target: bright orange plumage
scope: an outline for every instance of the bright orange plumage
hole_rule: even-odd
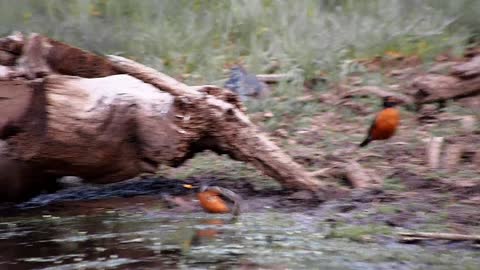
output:
[[[399,111],[395,108],[396,102],[393,98],[387,96],[384,100],[384,109],[378,113],[371,126],[369,130],[366,138],[360,145],[360,147],[364,147],[369,143],[374,140],[385,140],[391,138],[395,133],[400,122],[400,116]]]
[[[197,194],[200,204],[205,211],[211,213],[229,213],[230,209],[227,205],[225,201],[219,196],[220,194],[214,191],[210,191],[209,190],[201,192]]]

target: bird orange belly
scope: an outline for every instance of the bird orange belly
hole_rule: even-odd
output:
[[[382,125],[375,127],[375,128],[372,132],[372,139],[375,140],[383,140],[388,139],[394,135],[396,131],[396,125],[388,124],[382,124]]]
[[[218,196],[219,195],[213,192],[205,191],[206,192],[201,192],[197,195],[199,200],[202,207],[206,212],[215,213],[229,213],[230,211],[229,207],[227,205],[223,199]]]
[[[399,118],[398,111],[394,109],[386,109],[380,113],[375,122],[375,125],[372,131],[371,136],[372,140],[383,140],[387,139],[391,137],[395,134],[397,127],[399,123]]]

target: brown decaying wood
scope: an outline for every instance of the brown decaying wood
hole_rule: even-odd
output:
[[[475,131],[477,122],[474,116],[470,115],[466,115],[468,116],[463,116],[460,121],[462,129],[465,134],[470,134]]]
[[[445,233],[420,232],[400,232],[399,235],[403,237],[408,237],[420,239],[435,239],[442,240],[463,241],[480,241],[480,235],[467,235],[463,234]]]
[[[409,96],[400,93],[388,91],[384,90],[379,87],[375,86],[365,86],[363,87],[359,87],[351,90],[344,94],[342,98],[350,97],[354,95],[362,95],[369,94],[378,96],[382,98],[384,97],[391,96],[406,104],[409,104],[414,102],[413,98]]]
[[[244,113],[245,108],[235,94],[216,86],[205,86],[191,87],[155,70],[121,57],[110,57],[111,61],[59,42],[37,35],[32,35],[26,41],[21,38],[8,40],[0,39],[0,50],[9,51],[16,55],[18,46],[23,46],[23,54],[18,56],[19,67],[27,77],[43,77],[43,79],[28,85],[25,89],[34,92],[25,112],[17,112],[11,117],[2,117],[1,129],[9,146],[9,157],[1,160],[9,164],[10,160],[19,160],[19,166],[28,166],[21,170],[32,172],[40,176],[45,171],[49,176],[76,175],[92,182],[103,183],[120,181],[134,176],[141,172],[154,172],[158,164],[178,166],[197,152],[208,149],[221,153],[225,153],[238,160],[249,162],[277,180],[287,188],[312,190],[323,196],[323,185],[304,170],[254,126]],[[91,79],[54,74],[67,74],[85,77],[103,77]],[[7,94],[13,82],[9,80],[10,86],[0,87]],[[5,127],[18,125],[13,132]],[[117,75],[119,73],[127,73],[131,75]],[[8,179],[0,175],[1,181]],[[19,103],[22,98],[16,97]],[[20,109],[26,106],[16,106]]]
[[[354,188],[375,188],[381,186],[381,179],[372,175],[369,175],[373,172],[367,172],[358,162],[354,161],[349,161],[345,166],[346,176],[348,180]]]
[[[440,157],[443,143],[444,139],[443,137],[432,137],[429,141],[429,142],[427,146],[427,154],[428,164],[431,169],[438,169],[440,166]]]
[[[2,38],[0,38],[0,51],[4,52],[9,53],[9,56],[7,61],[13,61],[14,62],[18,56],[22,53],[23,48],[24,44],[24,37],[22,33],[18,32],[15,32],[10,35]],[[0,65],[9,65],[1,61]],[[11,59],[12,55],[15,59]]]
[[[427,74],[429,75],[420,76],[413,80],[412,87],[416,90],[415,96],[416,102],[420,104],[425,103],[430,103],[442,101],[450,99],[459,99],[480,94],[480,76],[466,80],[450,76],[434,74]]]
[[[475,56],[469,61],[465,63],[459,64],[452,67],[452,69],[451,74],[459,77],[468,79],[480,75],[480,56]]]
[[[46,62],[53,72],[65,75],[72,75],[87,78],[93,78],[102,77],[119,74],[113,67],[109,61],[103,57],[64,43],[33,33],[26,39],[22,33],[15,33],[7,37],[0,38],[0,51],[8,54],[4,57],[0,58],[0,65],[10,65],[16,61],[21,59],[20,63],[18,68],[28,72],[33,72],[28,68],[33,67],[36,69],[40,67],[45,68],[46,66],[38,62]],[[28,56],[27,60],[21,58]]]
[[[40,107],[45,111],[34,113],[24,120],[41,126],[33,126],[23,125],[20,132],[8,140],[16,159],[30,162],[55,175],[76,175],[92,182],[104,183],[124,180],[144,171],[154,171],[155,167],[149,164],[148,153],[136,145],[141,138],[141,147],[147,147],[153,144],[158,145],[165,141],[166,134],[156,141],[150,137],[159,131],[164,133],[170,130],[170,126],[166,125],[163,130],[150,128],[153,122],[158,125],[164,124],[166,116],[160,112],[166,108],[162,104],[172,99],[168,94],[159,92],[153,87],[126,75],[120,75],[94,79],[89,79],[59,75],[53,75],[45,78],[41,89],[46,101]],[[149,129],[146,136],[139,138],[141,131]],[[161,149],[169,154],[169,148]],[[42,115],[46,115],[47,119],[41,119]]]
[[[445,148],[445,152],[443,162],[443,166],[447,171],[451,172],[455,170],[459,163],[464,149],[464,145],[461,143],[454,143],[452,144],[448,144]]]
[[[15,72],[14,68],[13,68],[9,66],[4,66],[0,65],[0,81],[6,81],[10,80],[14,77],[16,72]]]
[[[0,50],[0,65],[7,66],[11,66],[15,65],[15,63],[17,56],[8,52]]]
[[[0,123],[0,139],[4,139],[13,129],[17,128],[21,120],[27,112],[32,101],[33,93],[33,89],[27,85],[27,83],[23,81],[0,81],[0,106],[1,110]]]
[[[267,83],[278,83],[282,81],[288,81],[292,79],[292,76],[288,74],[257,74],[256,76],[258,80]]]
[[[213,96],[203,93],[151,68],[142,65],[131,60],[116,56],[108,56],[117,70],[135,77],[173,95],[179,105],[184,111],[196,116],[206,136],[212,140],[208,145],[220,153],[226,153],[238,160],[249,162],[288,188],[318,191],[322,188],[322,184],[311,176],[299,165],[268,139],[266,135],[256,128],[242,111],[234,105]],[[192,126],[191,129],[198,130],[198,127]]]

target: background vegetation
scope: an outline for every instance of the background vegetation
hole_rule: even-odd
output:
[[[224,65],[243,60],[253,72],[263,72],[273,59],[281,62],[282,71],[297,74],[299,81],[314,75],[318,71],[338,70],[340,62],[346,59],[371,56],[394,50],[402,53],[417,54],[427,58],[447,48],[452,48],[459,52],[467,39],[480,32],[480,2],[473,0],[373,0],[366,1],[346,0],[221,0],[169,0],[161,1],[145,0],[141,1],[131,0],[45,0],[41,1],[25,0],[12,1],[1,0],[0,34],[7,34],[13,30],[36,31],[97,52],[122,54],[139,60],[174,75],[185,75],[186,81],[199,83],[219,80],[224,74]]]
[[[468,42],[474,42],[480,36],[480,1],[474,0],[300,0],[167,0],[163,1],[143,0],[42,0],[0,0],[0,34],[8,34],[14,30],[39,32],[60,40],[103,54],[119,54],[132,58],[163,71],[190,84],[219,83],[228,75],[228,66],[241,61],[253,73],[266,72],[274,61],[279,64],[279,72],[292,74],[295,79],[278,85],[270,98],[258,101],[250,101],[247,105],[251,114],[267,111],[274,117],[264,118],[257,123],[272,132],[280,128],[285,129],[292,140],[303,140],[295,135],[319,119],[329,119],[326,115],[314,117],[329,112],[340,113],[346,125],[353,124],[349,134],[329,123],[332,128],[323,128],[320,137],[303,145],[292,144],[286,139],[280,143],[289,151],[305,151],[311,160],[317,152],[329,152],[360,140],[370,117],[358,117],[357,113],[348,109],[313,102],[299,102],[298,98],[305,94],[304,82],[320,74],[328,78],[329,83],[317,85],[313,90],[317,94],[327,92],[335,82],[342,81],[354,72],[359,73],[365,84],[383,86],[391,82],[381,73],[370,73],[352,63],[351,59],[370,58],[380,55],[397,54],[405,56],[419,56],[427,65],[437,55],[448,50],[457,55],[461,54]],[[201,167],[215,173],[233,177],[245,174],[228,169],[233,166],[249,173],[248,168],[224,159],[218,159],[213,164],[210,158],[200,159],[191,168]],[[414,133],[406,136],[413,147],[424,145]],[[377,100],[370,99],[359,102],[374,109],[379,105]],[[450,127],[439,127],[431,131],[435,134],[449,133]],[[183,170],[184,177],[199,173],[195,170]]]

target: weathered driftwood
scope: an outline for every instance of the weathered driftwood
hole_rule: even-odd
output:
[[[447,100],[460,100],[480,95],[480,56],[476,56],[467,62],[454,65],[450,68],[450,74],[446,75],[436,74],[428,74],[419,76],[413,80],[411,84],[416,104],[419,105],[429,103],[443,102]]]
[[[401,237],[414,238],[415,240],[430,239],[444,240],[459,241],[480,241],[480,235],[467,235],[463,234],[447,233],[442,233],[422,232],[400,232],[399,234]]]
[[[443,160],[443,165],[442,167],[446,169],[449,173],[455,170],[461,159],[462,154],[464,150],[464,145],[461,143],[454,143],[452,144],[448,144],[445,148],[445,152]]]
[[[445,75],[429,74],[415,78],[412,85],[415,90],[415,96],[416,102],[420,104],[438,102],[453,99],[453,100],[463,98],[480,94],[480,77],[476,77],[468,80],[464,80],[460,78]]]
[[[50,38],[33,33],[27,38],[22,34],[17,32],[9,36],[0,39],[0,49],[6,57],[0,58],[0,65],[9,66],[16,64],[18,69],[31,73],[26,77],[35,77],[33,73],[38,72],[42,73],[48,71],[44,70],[48,68],[50,72],[66,75],[70,75],[88,78],[95,78],[118,74],[109,61],[105,58]]]
[[[460,123],[461,123],[462,130],[465,134],[469,134],[475,131],[477,122],[474,116],[470,115],[465,116],[461,117]]]
[[[350,96],[359,95],[374,95],[379,97],[382,98],[389,96],[391,96],[402,102],[406,104],[414,103],[414,99],[409,96],[405,95],[401,93],[384,90],[379,87],[375,86],[365,86],[363,87],[359,87],[351,90],[345,93],[342,97],[343,98],[352,97]]]
[[[440,160],[442,149],[444,138],[442,137],[432,137],[429,142],[427,146],[427,154],[428,164],[431,169],[437,169],[439,168],[441,163]]]
[[[39,176],[34,185],[28,182],[11,194],[17,199],[30,191],[39,191],[38,186],[45,187],[47,182],[64,175],[76,175],[90,182],[103,183],[122,181],[143,172],[154,172],[159,164],[178,166],[198,152],[209,149],[252,164],[288,188],[309,190],[322,193],[322,184],[312,177],[254,126],[244,113],[245,109],[235,94],[214,86],[202,86],[190,87],[164,74],[124,58],[111,56],[107,59],[38,35],[31,35],[27,41],[20,36],[7,41],[0,39],[0,49],[15,55],[17,64],[14,68],[24,77],[42,79],[10,81],[0,84],[0,97],[4,97],[6,106],[0,109],[0,139],[6,142],[8,153],[0,157],[0,165],[14,163],[20,170]],[[0,172],[0,183],[7,186],[4,190],[13,190],[16,183],[12,178],[21,179],[22,175],[9,176]]]
[[[194,119],[199,125],[203,125],[202,130],[209,131],[206,135],[211,141],[212,146],[217,152],[226,153],[236,159],[251,163],[268,175],[276,179],[286,187],[317,190],[321,187],[321,183],[314,179],[287,155],[267,138],[257,127],[253,125],[245,114],[235,105],[209,95],[205,95],[184,84],[179,82],[164,74],[135,62],[118,56],[108,56],[117,70],[135,77],[173,95],[185,112],[191,114],[190,119]],[[194,125],[186,128],[195,129]]]
[[[373,176],[371,172],[367,172],[358,162],[354,161],[350,161],[345,167],[346,177],[351,184],[355,188],[379,188],[382,184],[382,180],[378,177],[374,175]]]
[[[292,80],[292,76],[288,74],[257,74],[256,76],[258,80],[263,82],[271,84],[274,83],[278,83],[282,81],[287,81]]]
[[[480,155],[478,149],[470,146],[477,145],[480,140],[479,136],[471,132],[469,133],[465,131],[460,133],[455,136],[445,137],[447,138],[439,137],[431,137],[427,144],[427,161],[429,166],[432,170],[443,169],[448,172],[452,172],[460,169],[459,165],[462,163],[470,163],[477,164],[476,158]],[[467,130],[471,130],[469,126]]]
[[[332,167],[325,168],[311,172],[309,173],[313,177],[328,178],[339,179],[343,181],[346,180],[352,188],[367,189],[374,189],[381,188],[383,184],[383,179],[376,174],[373,170],[366,169],[362,166],[355,160],[345,160],[339,159],[342,161],[334,163]]]
[[[452,72],[451,70],[452,75],[462,78],[466,78],[466,79],[478,76],[480,75],[480,56],[475,56],[469,61],[465,63],[456,65],[452,67]]]

